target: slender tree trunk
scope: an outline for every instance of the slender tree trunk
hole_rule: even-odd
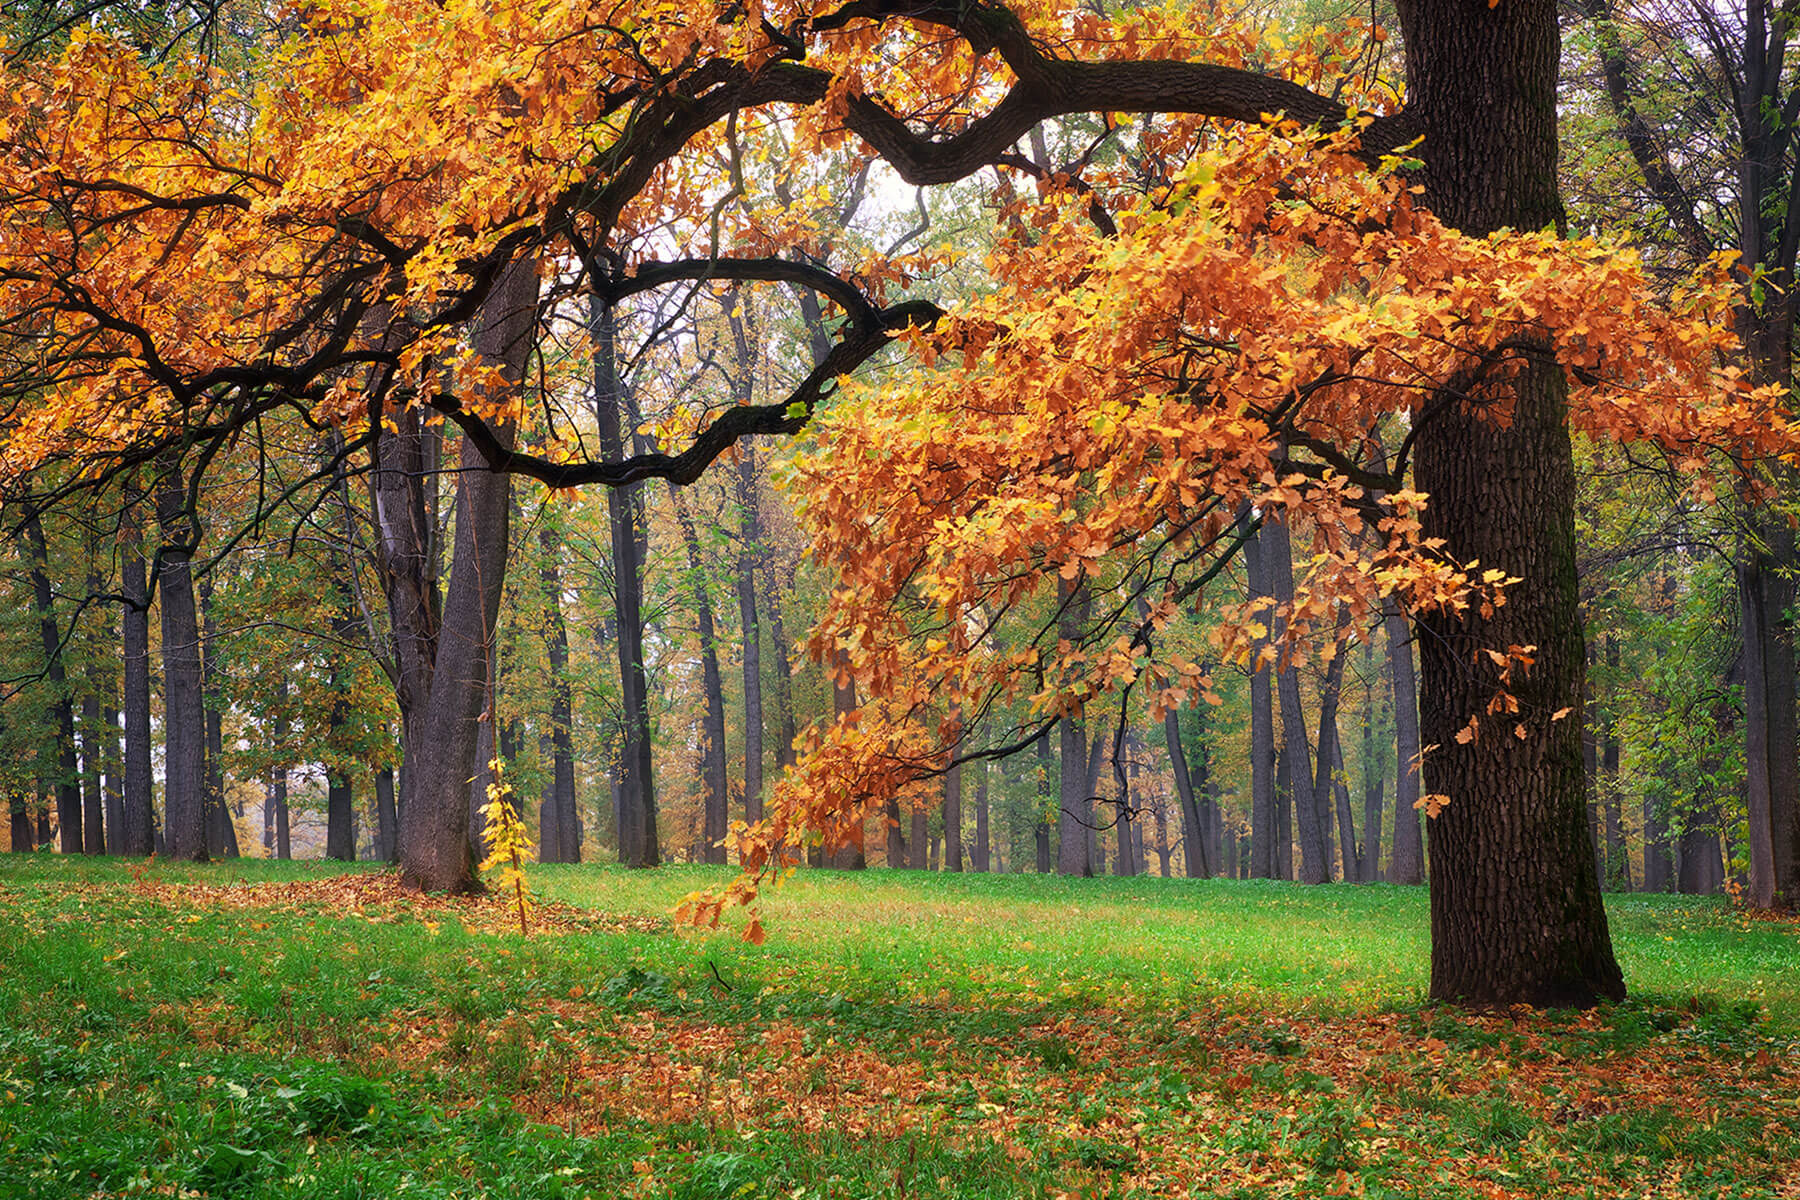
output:
[[[827,857],[828,864],[836,869],[861,870],[867,866],[864,822],[858,814],[843,832],[843,841],[830,848]],[[839,720],[847,719],[858,707],[855,679],[849,675],[848,660],[840,653],[840,657],[834,665],[833,680],[834,717]],[[922,843],[919,852],[924,853]]]
[[[119,700],[119,675],[109,677],[109,696],[102,713],[102,722],[106,738],[103,755],[106,854],[116,856],[125,855],[123,770],[124,752],[120,710],[115,706]],[[116,637],[109,636],[109,641],[117,642]]]
[[[1292,814],[1294,801],[1293,775],[1290,766],[1290,759],[1285,749],[1277,753],[1276,768],[1274,834],[1277,878],[1294,881]]]
[[[1418,805],[1421,793],[1421,746],[1417,686],[1409,621],[1390,596],[1383,601],[1383,626],[1387,638],[1392,702],[1394,707],[1396,742],[1396,791],[1394,828],[1388,878],[1391,883],[1414,885],[1425,881],[1423,842]]]
[[[96,856],[106,854],[105,801],[102,790],[103,771],[101,765],[106,746],[111,740],[111,733],[102,722],[100,696],[96,688],[101,681],[96,678],[83,698],[80,717],[82,757],[83,823],[83,849],[86,854]],[[90,594],[99,593],[99,579],[90,579]]]
[[[911,869],[922,870],[927,869],[930,849],[929,814],[922,806],[915,804],[911,806],[910,825],[910,835],[908,847],[908,864]]]
[[[561,571],[562,533],[554,519],[547,512],[539,524],[539,542],[543,555],[539,574],[544,593],[545,642],[550,671],[551,700],[547,741],[549,769],[546,786],[540,828],[542,861],[574,863],[581,861],[580,823],[577,811],[572,731],[573,711],[569,666],[569,639],[562,606],[563,590]],[[546,827],[554,833],[554,841],[543,834]]]
[[[775,752],[778,772],[784,772],[796,763],[797,722],[792,695],[792,667],[783,620],[779,589],[773,569],[768,567],[763,573],[765,588],[762,598],[764,611],[768,617],[773,655],[775,695],[778,725]]]
[[[55,790],[60,852],[75,855],[83,851],[82,804],[77,757],[74,707],[68,688],[62,650],[62,638],[55,615],[53,591],[48,574],[46,541],[40,521],[34,515],[22,526],[32,553],[31,577],[50,699],[46,712],[52,732],[56,764]]]
[[[760,501],[754,443],[747,439],[739,443],[736,482],[741,519],[736,577],[742,644],[745,746],[744,790],[747,821],[753,823],[762,818],[764,801],[763,756],[764,726],[761,678],[762,667],[756,601],[755,567],[761,552]],[[735,399],[746,404],[754,400],[756,355],[746,310],[739,303],[734,289],[728,313],[736,359],[733,386]]]
[[[1164,734],[1172,765],[1175,787],[1181,810],[1186,875],[1190,878],[1207,878],[1213,873],[1213,865],[1208,856],[1208,834],[1197,797],[1205,793],[1210,768],[1209,755],[1203,732],[1197,761],[1190,764],[1182,739],[1179,713],[1171,708],[1164,714]]]
[[[1057,760],[1052,754],[1048,734],[1039,735],[1036,744],[1036,752],[1038,761],[1037,774],[1039,786],[1039,818],[1034,827],[1034,840],[1037,874],[1047,874],[1053,870],[1051,830],[1046,811],[1051,805],[1059,802],[1060,791],[1051,781],[1056,779]]]
[[[1290,660],[1276,672],[1285,757],[1290,778],[1295,784],[1288,792],[1299,835],[1301,882],[1314,884],[1330,881],[1329,857],[1316,794],[1309,794],[1312,780],[1312,754],[1308,745],[1297,669]],[[1292,604],[1294,590],[1290,536],[1286,521],[1264,512],[1262,534],[1262,564],[1270,593],[1278,604],[1277,614]],[[1277,645],[1281,645],[1286,629],[1286,616],[1278,615],[1270,622]],[[1289,659],[1285,647],[1281,658]]]
[[[198,588],[202,628],[202,700],[205,716],[205,822],[208,852],[215,857],[237,858],[240,852],[235,824],[226,802],[223,770],[222,695],[222,673],[219,665],[216,622],[212,609],[213,582],[210,575]]]
[[[327,839],[324,857],[342,861],[355,860],[355,840],[352,822],[352,809],[354,798],[351,778],[344,768],[333,766],[327,770]]]
[[[1717,809],[1691,814],[1678,843],[1678,872],[1677,889],[1684,894],[1714,894],[1721,888],[1724,876],[1717,819]]]
[[[944,869],[949,872],[961,873],[964,869],[962,849],[962,765],[951,766],[944,779],[943,811],[944,831]]]
[[[398,826],[395,773],[392,767],[382,767],[374,773],[375,820],[376,830],[374,836],[373,855],[378,861],[397,862]]]
[[[971,854],[973,870],[980,873],[989,873],[992,859],[990,843],[989,815],[989,782],[988,761],[980,758],[975,765],[976,778],[975,791],[975,839]]]
[[[1251,792],[1249,877],[1254,878],[1279,878],[1279,856],[1276,845],[1275,747],[1272,690],[1272,666],[1263,654],[1269,639],[1259,638],[1251,650],[1254,656],[1249,689],[1249,717]],[[1266,528],[1244,542],[1249,595],[1252,600],[1269,596],[1265,546]],[[1263,624],[1272,627],[1273,621],[1265,609]]]
[[[147,856],[153,852],[155,823],[152,791],[149,620],[146,569],[136,517],[136,503],[128,504],[122,551],[122,593],[121,637],[124,690],[124,734],[122,855]]]
[[[1367,682],[1362,719],[1362,740],[1361,769],[1363,780],[1364,831],[1360,881],[1372,883],[1382,878],[1381,863],[1382,829],[1383,777],[1379,762],[1379,750],[1376,734],[1377,690],[1375,683],[1377,676],[1373,636],[1363,642],[1364,658],[1363,676]]]
[[[1074,714],[1065,714],[1059,725],[1061,757],[1059,800],[1057,823],[1058,846],[1057,871],[1063,875],[1089,876],[1095,872],[1094,858],[1089,845],[1093,827],[1088,780],[1088,745],[1084,720]],[[1061,604],[1059,631],[1062,638],[1072,644],[1079,643],[1087,617],[1088,593],[1084,579],[1073,583],[1059,580],[1059,600]]]
[[[608,491],[613,590],[624,719],[624,748],[621,771],[621,861],[633,867],[654,867],[661,861],[657,833],[652,731],[643,644],[642,587],[643,564],[638,529],[641,522],[639,488],[635,485]],[[617,373],[617,324],[611,306],[595,297],[590,316],[593,341],[594,399],[599,444],[605,457],[616,460],[624,457],[626,424],[630,419],[629,397]]]
[[[1791,831],[1795,786],[1793,775],[1795,754],[1793,641],[1787,610],[1792,606],[1794,589],[1773,566],[1779,555],[1762,544],[1770,540],[1791,549],[1792,537],[1766,521],[1759,540],[1745,538],[1736,567],[1744,651],[1749,872],[1748,901],[1760,909],[1792,905]]]
[[[681,500],[677,487],[669,484],[670,498],[689,561],[689,586],[696,610],[700,643],[704,713],[702,721],[703,835],[703,858],[706,863],[725,864],[728,854],[723,843],[729,824],[724,704],[721,672],[717,652],[717,634],[710,591],[706,585],[700,544],[692,520]]]
[[[15,853],[26,853],[34,849],[34,834],[31,809],[32,800],[23,789],[8,788],[7,797],[9,816],[9,849]]]
[[[1474,1004],[1586,1005],[1625,994],[1585,841],[1579,723],[1550,715],[1581,703],[1584,657],[1574,546],[1574,482],[1564,370],[1546,356],[1525,359],[1501,382],[1511,417],[1503,428],[1454,391],[1430,398],[1417,428],[1415,484],[1432,498],[1422,518],[1426,536],[1444,538],[1446,553],[1526,580],[1490,618],[1476,608],[1422,614],[1423,740],[1438,747],[1425,762],[1428,789],[1451,800],[1431,825],[1432,997]],[[1408,66],[1409,108],[1419,107],[1425,202],[1449,225],[1475,237],[1505,226],[1530,230],[1558,227],[1556,82],[1560,51],[1555,0],[1509,0],[1497,6],[1470,0],[1441,5],[1402,0],[1400,10]],[[1454,734],[1493,699],[1498,673],[1480,664],[1477,647],[1536,646],[1531,672],[1508,685],[1521,703],[1520,737],[1502,727],[1460,744]]]

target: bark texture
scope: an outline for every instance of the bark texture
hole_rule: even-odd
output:
[[[1419,427],[1415,477],[1429,497],[1424,533],[1444,538],[1448,554],[1526,579],[1493,615],[1430,613],[1422,616],[1423,740],[1439,747],[1425,762],[1426,784],[1451,802],[1431,824],[1432,997],[1466,1003],[1585,1006],[1624,995],[1586,838],[1579,722],[1551,716],[1582,701],[1585,661],[1574,554],[1574,480],[1563,371],[1546,356],[1532,356],[1492,399],[1511,404],[1511,421],[1503,428],[1450,390],[1433,397]],[[1561,224],[1556,186],[1558,29],[1554,0],[1465,0],[1433,5],[1411,0],[1400,5],[1412,106],[1420,111],[1426,202],[1450,225],[1476,236],[1504,226],[1534,229]],[[1481,646],[1535,645],[1535,666],[1510,686],[1520,700],[1522,739],[1503,727],[1461,744],[1454,736],[1471,715],[1484,712],[1499,682],[1475,658]]]
[[[456,520],[449,581],[430,666],[428,689],[411,714],[403,707],[405,768],[400,805],[400,857],[402,882],[429,891],[467,891],[479,888],[469,833],[469,782],[477,772],[476,737],[487,693],[490,656],[507,561],[510,508],[510,477],[481,469],[486,461],[466,437],[461,448],[463,470],[456,475]],[[514,387],[521,380],[532,343],[538,283],[534,261],[515,262],[484,311],[475,346],[484,358],[499,365]]]

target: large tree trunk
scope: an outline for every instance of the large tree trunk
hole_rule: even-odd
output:
[[[158,516],[163,539],[158,569],[163,661],[165,753],[165,806],[164,829],[167,857],[205,861],[208,856],[205,822],[205,738],[200,637],[191,562],[197,532],[178,464],[166,463],[158,494]]]
[[[1443,539],[1448,555],[1522,578],[1490,619],[1477,611],[1422,613],[1423,739],[1438,747],[1426,761],[1426,785],[1450,801],[1431,825],[1432,997],[1476,1004],[1588,1005],[1625,994],[1585,835],[1580,722],[1552,716],[1582,703],[1584,654],[1574,552],[1574,479],[1563,370],[1545,354],[1526,361],[1500,387],[1512,404],[1505,428],[1475,411],[1454,391],[1432,397],[1418,424],[1415,480],[1430,497],[1423,532]],[[1532,230],[1561,224],[1562,212],[1556,190],[1558,27],[1555,0],[1466,0],[1430,5],[1404,0],[1400,7],[1408,67],[1410,107],[1420,112],[1426,201],[1441,220],[1474,236],[1506,226]],[[1519,736],[1499,721],[1465,743],[1454,736],[1474,715],[1484,714],[1499,684],[1497,672],[1481,667],[1478,649],[1534,646],[1535,666],[1508,686],[1520,701]]]
[[[507,562],[510,508],[510,477],[486,470],[480,450],[465,436],[456,481],[455,531],[449,582],[427,672],[401,676],[411,684],[429,683],[410,711],[403,702],[404,770],[399,808],[401,877],[406,885],[429,891],[466,891],[479,889],[469,832],[469,785],[477,771],[476,740],[487,691],[489,664]],[[483,357],[500,366],[510,384],[518,386],[532,343],[538,282],[534,261],[511,264],[485,310],[474,344]],[[424,543],[411,550],[422,566],[431,560]],[[409,588],[423,600],[436,586]],[[421,514],[423,504],[408,507]]]

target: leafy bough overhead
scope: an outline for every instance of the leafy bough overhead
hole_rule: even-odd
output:
[[[1124,47],[1090,18],[981,5],[875,4],[721,7],[710,22],[686,4],[466,1],[436,6],[320,3],[304,7],[304,31],[276,42],[234,76],[201,59],[144,63],[131,47],[82,30],[58,60],[10,63],[0,178],[9,231],[0,269],[8,343],[5,389],[16,398],[1,467],[10,488],[49,486],[39,466],[78,459],[88,479],[107,478],[172,448],[226,438],[283,408],[316,422],[376,421],[385,406],[427,402],[494,447],[468,331],[509,261],[573,262],[579,269],[546,291],[546,312],[567,292],[589,291],[615,301],[648,285],[699,277],[815,287],[848,317],[829,363],[788,400],[708,426],[687,451],[582,467],[512,456],[507,468],[553,482],[616,484],[652,476],[689,480],[738,435],[793,431],[836,376],[856,368],[908,323],[932,318],[929,304],[884,305],[851,274],[803,266],[804,244],[763,244],[743,207],[707,210],[740,184],[745,156],[773,159],[781,125],[794,163],[816,158],[854,134],[909,181],[934,184],[963,178],[1000,158],[1037,121],[1077,111],[1191,112],[1251,121],[1276,110],[1330,125],[1346,110],[1288,79],[1227,63],[1181,61],[1201,40],[1164,17],[1124,20],[1143,41]],[[1404,141],[1402,119],[1381,118],[1364,135],[1372,148]],[[1209,54],[1242,60],[1249,42],[1239,34],[1206,43]],[[685,267],[695,248],[709,261],[699,272]]]
[[[1100,693],[1144,681],[1154,709],[1207,689],[1198,666],[1157,655],[1156,633],[1242,539],[1242,522],[1277,513],[1315,538],[1309,574],[1280,620],[1296,648],[1308,629],[1396,594],[1418,608],[1496,610],[1509,564],[1465,562],[1419,528],[1421,498],[1401,485],[1418,435],[1472,412],[1506,428],[1517,381],[1557,362],[1573,387],[1572,421],[1604,437],[1648,437],[1691,466],[1722,448],[1763,456],[1790,448],[1770,399],[1724,369],[1725,268],[1660,301],[1628,253],[1530,230],[1466,237],[1419,208],[1475,194],[1432,156],[1453,138],[1451,103],[1402,110],[1368,65],[1380,37],[1348,26],[1279,42],[1202,4],[1101,15],[1055,3],[645,3],[640,0],[320,0],[231,67],[174,53],[156,63],[90,29],[54,59],[13,58],[0,102],[0,488],[29,509],[186,459],[191,493],[220,448],[280,420],[328,431],[353,469],[415,442],[422,410],[454,421],[485,466],[564,486],[692,479],[742,436],[813,428],[818,448],[794,469],[821,550],[841,572],[836,598],[812,646],[869,696],[862,713],[825,731],[770,824],[740,839],[753,868],[804,828],[840,826],[876,799],[938,768],[996,695],[1027,687],[1043,722],[1074,713]],[[590,296],[604,312],[644,292],[717,283],[799,288],[836,310],[836,332],[787,396],[768,404],[693,403],[673,444],[594,458],[535,423],[549,389],[520,386]],[[845,262],[804,210],[771,198],[829,190],[834,169],[875,158],[920,187],[993,169],[1030,178],[1038,193],[1007,206],[988,272],[998,291],[962,305],[920,297],[932,255]],[[1554,19],[1541,0],[1508,0],[1480,29],[1403,4],[1412,43],[1509,36],[1554,66]],[[1526,638],[1461,649],[1499,684],[1519,730],[1551,720],[1568,699],[1534,693]],[[1080,115],[1099,131],[1073,162],[1026,161],[1016,146],[1048,119]],[[1041,610],[1053,581],[1090,596],[1102,616],[1073,641]],[[844,381],[899,339],[922,367],[906,384]],[[1272,614],[1242,609],[1219,635],[1222,653],[1244,657]],[[466,847],[445,844],[433,886],[467,882]],[[457,610],[476,644],[498,596]],[[1554,222],[1555,195],[1494,208]],[[470,500],[504,536],[504,495]],[[1002,646],[990,634],[1016,610],[1030,628]],[[1486,230],[1510,223],[1468,204],[1459,219]],[[434,815],[444,839],[467,838],[453,812]],[[1374,438],[1398,443],[1377,470]]]
[[[1118,212],[1116,233],[1097,229],[1079,196],[1054,197],[1031,220],[1031,238],[1003,244],[989,263],[997,288],[908,339],[929,369],[892,384],[858,383],[817,423],[790,479],[817,553],[834,565],[838,581],[810,649],[871,696],[854,722],[817,734],[770,827],[741,839],[745,862],[763,863],[807,827],[837,830],[862,819],[895,790],[922,789],[952,760],[1013,749],[1102,696],[1141,687],[1151,719],[1212,690],[1209,675],[1190,657],[1160,652],[1158,633],[1199,596],[1257,519],[1282,519],[1311,542],[1306,576],[1278,614],[1269,599],[1224,604],[1212,657],[1241,663],[1297,658],[1344,617],[1369,624],[1390,595],[1416,610],[1502,607],[1514,578],[1493,564],[1457,561],[1417,520],[1428,499],[1404,487],[1414,429],[1444,403],[1474,406],[1502,425],[1510,420],[1508,378],[1532,360],[1553,359],[1571,380],[1570,421],[1590,437],[1647,441],[1706,488],[1722,452],[1793,452],[1794,442],[1769,390],[1753,389],[1730,365],[1728,264],[1661,298],[1637,258],[1617,245],[1506,231],[1477,239],[1446,229],[1421,208],[1395,167],[1368,169],[1350,132],[1329,136],[1269,124],[1195,157],[1169,190]],[[1570,716],[1568,707],[1531,694],[1532,646],[1469,644],[1469,663],[1496,670],[1489,720],[1506,737]],[[1022,696],[1035,719],[977,753],[957,744],[960,728]],[[1059,631],[1075,583],[1096,601],[1087,637],[1073,642]]]

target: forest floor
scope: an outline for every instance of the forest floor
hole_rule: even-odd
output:
[[[339,865],[242,862],[206,867],[0,855],[0,1198],[190,1197],[804,1200],[891,1198],[1386,1196],[1800,1197],[1800,923],[1750,919],[1709,898],[1613,896],[1608,913],[1633,998],[1589,1013],[1522,1011],[1479,1016],[1425,1003],[1429,918],[1423,889],[1185,881],[805,872],[764,898],[765,944],[672,927],[667,913],[682,894],[729,878],[722,868],[530,867],[542,904],[523,938],[503,904],[406,896],[388,873]]]

